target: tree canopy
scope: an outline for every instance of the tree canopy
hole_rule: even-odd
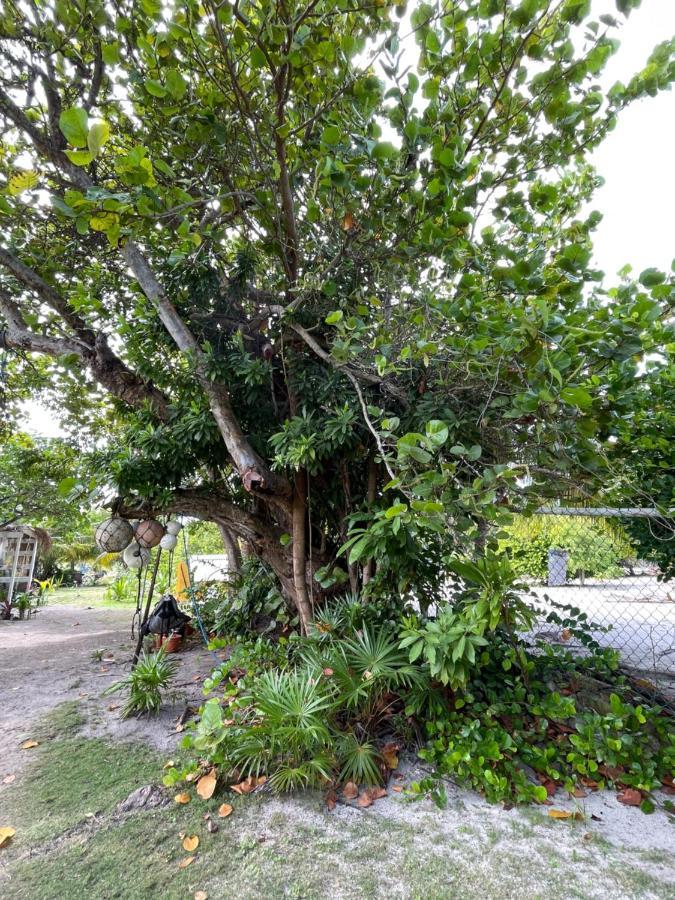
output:
[[[2,155],[0,159],[0,311],[9,358],[8,384],[17,392],[27,377],[50,385],[82,429],[88,393],[110,398],[89,424],[99,441],[99,466],[117,485],[127,513],[179,511],[216,522],[266,560],[307,623],[315,599],[339,586],[433,590],[452,552],[482,542],[489,522],[570,488],[582,495],[617,477],[608,449],[624,446],[626,404],[669,367],[672,348],[672,277],[653,268],[608,287],[592,262],[592,233],[601,215],[588,207],[599,178],[587,161],[627,104],[671,86],[674,41],[658,44],[640,72],[604,94],[597,79],[617,46],[618,27],[640,0],[616,0],[617,14],[591,18],[589,0],[478,0],[401,4],[339,0],[202,2],[32,0],[6,3],[0,16]],[[34,353],[50,360],[32,375]],[[622,456],[626,484],[636,472]]]

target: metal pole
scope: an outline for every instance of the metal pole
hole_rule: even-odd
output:
[[[162,549],[161,546],[158,550],[149,587],[144,616],[142,620],[139,624],[139,632],[138,639],[133,658],[131,669],[135,668],[139,658],[142,647],[144,637],[143,628],[147,622],[157,576]]]

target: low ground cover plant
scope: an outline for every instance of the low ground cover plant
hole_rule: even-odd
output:
[[[379,786],[387,781],[402,749],[414,751],[430,766],[430,775],[412,789],[444,803],[443,779],[448,777],[482,792],[489,800],[508,803],[543,802],[560,788],[576,796],[607,786],[616,788],[627,802],[641,805],[646,813],[654,809],[653,790],[664,786],[671,791],[675,769],[675,729],[664,709],[641,698],[618,668],[617,655],[598,646],[582,613],[560,607],[548,616],[581,641],[585,655],[523,638],[536,612],[521,599],[521,588],[507,558],[488,553],[479,561],[454,560],[451,566],[457,580],[454,601],[435,604],[428,615],[406,610],[398,614],[352,595],[319,610],[310,634],[277,641],[265,638],[239,643],[203,686],[207,699],[198,724],[184,741],[196,758],[186,769],[170,771],[165,780],[172,785],[199,771],[214,771],[223,784],[264,776],[278,792],[316,786],[331,791],[350,782]]]
[[[158,713],[169,690],[178,665],[176,661],[168,657],[164,649],[160,648],[157,652],[150,653],[143,651],[135,667],[122,679],[114,683],[104,691],[104,696],[117,692],[127,692],[127,698],[121,713],[123,718],[145,714],[149,715]]]

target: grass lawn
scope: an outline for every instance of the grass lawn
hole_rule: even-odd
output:
[[[310,793],[290,798],[263,796],[237,797],[227,791],[204,802],[190,788],[190,803],[176,804],[169,791],[165,806],[122,813],[117,805],[139,786],[160,782],[165,757],[148,746],[86,736],[87,712],[79,702],[66,702],[55,708],[31,733],[39,741],[26,768],[2,794],[2,824],[16,828],[16,836],[0,853],[0,895],[7,900],[145,900],[156,897],[178,900],[207,896],[209,900],[281,900],[289,898],[312,900],[495,900],[624,897],[663,900],[673,897],[669,852],[625,851],[589,830],[588,823],[555,823],[540,809],[507,812],[490,806],[458,803],[445,813],[407,803],[403,797],[391,802],[385,814],[342,807],[328,814],[321,793]],[[181,844],[186,835],[200,838],[196,850],[186,851]],[[218,806],[225,800],[235,808],[227,818],[218,818]],[[206,828],[209,815],[218,830]],[[171,755],[179,765],[181,750]]]
[[[121,607],[134,606],[136,601],[131,591],[123,601],[106,598],[107,583],[100,583],[96,585],[86,586],[63,587],[50,594],[47,601],[48,605],[67,605],[83,607],[111,607],[116,608]]]

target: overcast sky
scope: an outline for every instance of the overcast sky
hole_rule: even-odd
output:
[[[637,102],[622,113],[618,125],[592,157],[592,161],[605,180],[605,185],[597,192],[593,206],[604,215],[595,235],[595,265],[607,273],[607,283],[624,264],[629,263],[637,273],[650,266],[669,269],[675,255],[673,212],[675,208],[675,92],[670,91]],[[634,12],[619,33],[621,47],[611,59],[603,75],[602,84],[607,89],[618,80],[625,82],[643,66],[652,48],[658,43],[675,35],[675,0],[643,0],[641,8]],[[34,433],[53,437],[60,432],[54,413],[32,402],[26,404],[25,428]],[[594,0],[594,14],[616,13],[615,0]]]

